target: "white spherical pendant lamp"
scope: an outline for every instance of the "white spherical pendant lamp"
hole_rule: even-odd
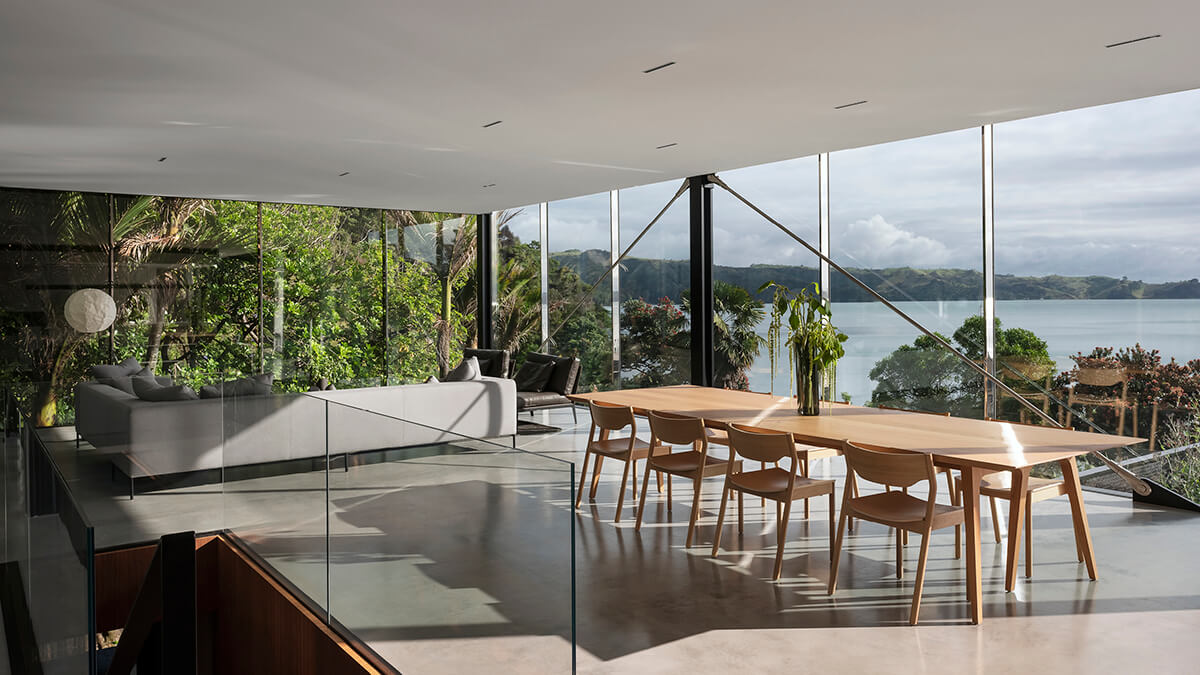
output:
[[[69,325],[81,333],[95,333],[105,330],[111,326],[116,317],[116,306],[112,297],[102,290],[91,288],[85,288],[77,291],[70,296],[66,302],[64,309],[64,315]]]

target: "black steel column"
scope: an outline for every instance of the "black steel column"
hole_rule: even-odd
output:
[[[492,349],[494,340],[493,330],[494,326],[493,316],[496,297],[495,256],[492,233],[494,225],[492,213],[482,213],[477,215],[476,232],[477,253],[476,257],[477,297],[477,347],[481,349]]]
[[[382,336],[381,341],[382,367],[382,385],[387,387],[390,383],[389,340],[390,329],[389,312],[389,277],[388,254],[389,245],[386,218],[383,210],[379,210],[379,230],[381,245],[381,298],[382,306],[381,329]]]
[[[690,234],[691,368],[691,380],[694,385],[711,386],[714,379],[713,356],[713,298],[712,269],[713,262],[711,192],[707,176],[689,177]]]
[[[258,342],[258,372],[265,373],[265,319],[264,315],[265,307],[264,266],[263,256],[264,254],[263,235],[262,202],[257,202],[257,265],[258,287],[258,328],[257,332]]]

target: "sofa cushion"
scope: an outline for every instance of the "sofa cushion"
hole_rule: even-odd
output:
[[[534,352],[527,355],[526,361],[553,363],[555,368],[544,390],[557,392],[564,395],[573,393],[576,385],[580,366],[579,359],[572,357],[559,357],[542,353]]]
[[[113,387],[126,393],[135,395],[132,380],[134,378],[144,378],[155,379],[154,373],[147,368],[143,368],[133,375],[97,378],[97,382]],[[112,366],[104,366],[107,368]]]
[[[570,400],[563,396],[554,392],[549,391],[535,392],[527,392],[519,391],[516,393],[518,410],[534,407],[553,405],[563,405],[570,404]]]
[[[166,401],[180,401],[195,400],[199,398],[195,391],[185,385],[163,386],[152,378],[137,377],[131,380],[133,384],[134,392],[140,400],[157,402]]]
[[[445,375],[442,381],[447,382],[474,381],[481,378],[478,361],[476,357],[470,357],[465,359],[456,367]]]
[[[499,378],[505,378],[509,376],[510,353],[506,350],[500,349],[487,349],[465,348],[462,357],[467,358],[473,356],[477,358],[479,362],[481,375]]]
[[[544,390],[554,371],[555,364],[544,362],[531,361],[527,360],[518,370],[514,377],[516,387],[519,392],[540,392]]]
[[[90,373],[93,378],[97,380],[109,378],[128,377],[138,373],[142,368],[141,363],[135,358],[131,357],[116,365],[98,365],[90,367]]]

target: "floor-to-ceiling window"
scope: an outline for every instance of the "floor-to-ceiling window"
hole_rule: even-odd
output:
[[[670,181],[619,191],[619,239],[622,252],[629,248],[629,253],[620,266],[620,340],[621,386],[625,388],[689,383],[691,339],[688,308],[690,276],[690,248],[688,201],[686,193],[676,200],[650,229],[645,229],[673,199],[683,181]]]
[[[720,186],[712,188],[714,281],[714,310],[718,320],[714,330],[714,371],[718,386],[788,393],[793,379],[789,372],[787,351],[778,350],[772,377],[772,360],[766,339],[767,329],[771,291],[758,292],[763,283],[775,282],[797,292],[818,281],[818,257]],[[813,246],[819,246],[818,177],[816,156],[787,161],[723,172],[719,176],[729,187]]]
[[[1074,404],[1070,423],[1079,428],[1097,427],[1155,439],[1155,449],[1176,447],[1200,440],[1195,411],[1200,407],[1200,241],[1196,237],[1200,192],[1200,91],[1189,91],[995,125],[997,314],[1004,324],[1024,327],[1047,345],[1051,364],[1026,374],[1018,361],[1006,374],[1055,415],[1064,415],[1058,400],[1087,397],[1112,401],[1118,405]],[[1015,420],[1020,413],[1010,401],[1000,412]],[[1106,385],[1103,371],[1120,371]],[[1047,403],[1040,392],[1047,391],[1053,398]]]
[[[832,153],[829,157],[831,258],[929,329],[942,335],[969,358],[981,360],[984,354],[982,251],[982,184],[980,128],[971,129]],[[839,365],[838,386],[853,402],[979,417],[982,413],[982,381],[955,357],[835,271],[831,280],[834,323],[847,334],[846,356]]]
[[[540,347],[542,334],[541,311],[541,267],[540,204],[501,211],[494,216],[497,231],[497,306],[494,317],[494,347],[510,351],[518,359]]]
[[[611,262],[610,193],[597,194],[549,203],[548,241],[541,243],[548,248],[550,343],[546,349],[558,355],[579,357],[582,365],[579,387],[581,391],[610,388],[614,385],[611,302],[611,280],[606,274]]]

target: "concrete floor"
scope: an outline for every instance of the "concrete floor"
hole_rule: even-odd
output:
[[[770,582],[775,540],[774,509],[765,515],[756,500],[748,500],[745,535],[727,526],[718,558],[708,557],[718,508],[719,478],[707,481],[695,547],[683,548],[692,493],[685,482],[675,483],[673,515],[652,487],[643,531],[634,532],[631,499],[620,524],[612,523],[621,470],[614,462],[605,467],[597,499],[573,514],[569,464],[470,442],[329,473],[329,510],[324,472],[297,473],[143,492],[129,502],[122,482],[111,482],[101,458],[63,438],[54,449],[96,526],[98,547],[151,539],[169,531],[230,529],[309,596],[405,673],[565,672],[572,666],[571,621],[575,620],[579,672],[711,672],[731,669],[796,667],[815,672],[1194,672],[1200,659],[1200,578],[1200,515],[1136,506],[1127,498],[1090,492],[1085,495],[1101,578],[1093,583],[1076,559],[1065,497],[1034,506],[1034,576],[1009,593],[1003,591],[1004,548],[984,541],[985,621],[979,627],[968,624],[962,562],[954,560],[952,529],[934,534],[919,627],[907,626],[913,571],[895,579],[893,534],[868,523],[846,539],[837,595],[825,595],[829,562],[827,508],[817,499],[809,521],[793,513],[781,581]],[[564,428],[562,433],[520,437],[522,448],[567,462],[581,460],[587,429],[586,414],[575,428],[569,411],[551,411],[538,419]],[[816,462],[814,475],[842,479],[841,460]],[[576,603],[571,607],[572,535],[574,539]],[[919,538],[907,547],[907,563],[915,566]]]

